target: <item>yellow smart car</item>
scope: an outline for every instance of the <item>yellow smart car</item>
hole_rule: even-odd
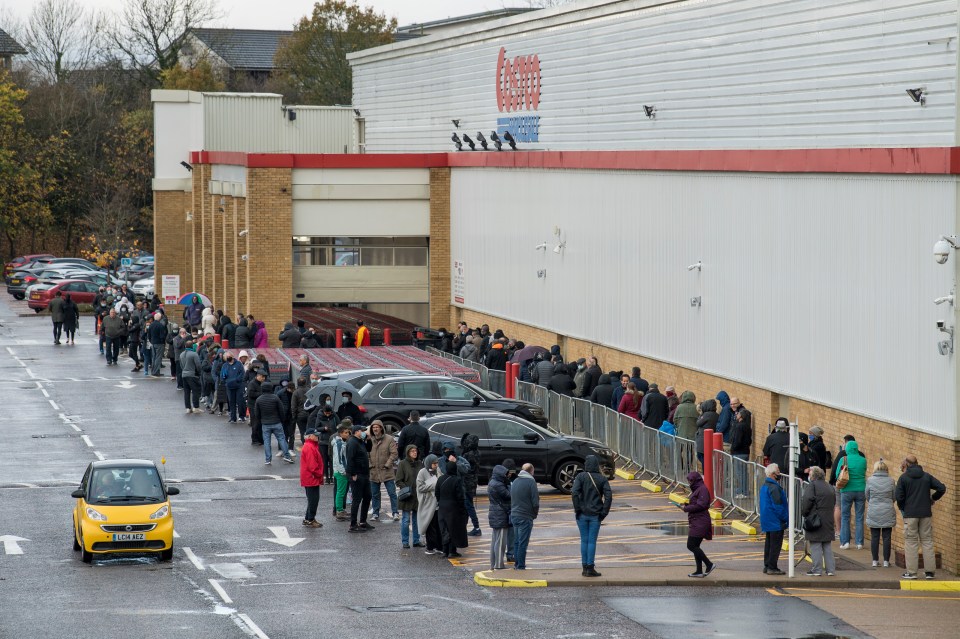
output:
[[[131,459],[93,462],[88,466],[79,488],[72,493],[76,503],[73,514],[73,548],[81,552],[82,561],[90,563],[96,554],[158,553],[161,561],[172,560],[174,527],[171,506],[168,496],[180,494],[178,487],[166,487],[154,461]]]

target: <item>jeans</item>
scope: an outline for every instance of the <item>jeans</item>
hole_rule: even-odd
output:
[[[271,435],[275,436],[278,442],[278,445],[284,457],[289,457],[289,452],[286,439],[284,435],[283,425],[279,423],[273,424],[262,424],[262,430],[264,445],[265,460],[269,463],[272,459],[272,448]]]
[[[784,530],[765,533],[764,558],[764,565],[765,569],[774,570],[778,570],[778,563],[782,548],[784,536]]]
[[[370,488],[372,495],[372,508],[375,516],[379,516],[381,507],[381,483],[370,481]],[[397,513],[397,504],[396,485],[394,480],[388,480],[383,483],[387,491],[390,500],[391,508],[390,514]]]
[[[836,569],[835,560],[832,549],[832,542],[809,542],[810,552],[813,568],[810,570],[816,574],[821,574],[824,568],[824,564],[827,573],[835,573]]]
[[[183,382],[184,404],[186,409],[195,408],[199,408],[200,392],[200,381],[198,377],[192,376],[183,377]]]
[[[864,491],[841,491],[840,495],[841,499],[841,522],[840,541],[841,545],[850,543],[851,537],[850,506],[853,505],[856,519],[856,530],[855,537],[856,545],[862,546],[864,542],[864,519],[865,497]]]
[[[113,337],[105,336],[105,350],[107,363],[116,363],[120,352],[121,338],[117,337]]]
[[[530,540],[533,526],[533,520],[524,518],[516,518],[512,521],[515,534],[515,544],[514,549],[515,569],[525,569],[527,548]]]
[[[55,342],[59,343],[62,335],[63,322],[59,322],[53,321],[53,334]]]
[[[235,388],[228,387],[227,385],[226,390],[229,407],[229,421],[236,422],[238,417],[238,410],[241,400],[242,400],[243,388],[239,386]]]
[[[515,528],[511,525],[507,530],[507,534],[506,555],[507,561],[512,562],[514,561],[514,554],[516,539],[516,533]]]
[[[351,516],[350,525],[355,527],[358,523],[358,514],[359,516],[359,523],[366,524],[367,514],[371,499],[371,483],[369,479],[369,475],[360,475],[358,474],[355,481],[351,481],[352,495]]]
[[[924,568],[925,572],[934,573],[936,566],[936,560],[933,539],[932,517],[924,518],[904,518],[904,551],[906,568],[907,572],[917,573],[919,564],[919,550],[922,546]]]
[[[136,366],[140,366],[140,342],[129,341],[128,343],[129,347],[128,351],[128,355],[134,362]]]
[[[409,544],[409,538],[410,534],[409,527],[412,521],[413,541],[415,545],[420,543],[420,535],[417,523],[417,511],[411,511],[403,510],[401,513],[401,541],[404,545]]]
[[[581,514],[576,520],[580,535],[580,541],[581,563],[584,565],[594,565],[597,541],[600,528],[600,521],[598,515],[589,515]]]
[[[145,347],[147,343],[144,343],[143,352],[143,358],[144,374],[145,376],[151,374],[152,369],[153,357],[153,349]]]
[[[747,495],[750,493],[749,488],[749,483],[748,472],[750,468],[749,463],[742,463],[734,462],[736,481],[736,491],[737,495]],[[733,458],[748,462],[749,458],[749,454],[732,454]]]
[[[883,545],[883,560],[889,562],[891,554],[891,542],[892,528],[871,528],[871,551],[873,561],[879,561],[880,543],[882,537]]]
[[[315,520],[317,510],[319,504],[320,490],[320,486],[309,486],[304,487],[307,500],[307,507],[304,519],[307,522]]]

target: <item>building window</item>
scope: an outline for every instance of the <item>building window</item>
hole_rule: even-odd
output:
[[[293,240],[293,266],[411,266],[422,267],[428,264],[427,237],[366,237],[356,238],[295,236]]]

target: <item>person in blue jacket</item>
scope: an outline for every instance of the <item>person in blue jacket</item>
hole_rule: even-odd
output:
[[[229,423],[236,423],[238,419],[238,413],[242,399],[243,389],[244,389],[243,382],[245,373],[244,366],[234,358],[229,352],[226,361],[221,367],[220,374],[220,378],[226,389],[229,408]]]
[[[730,405],[730,398],[726,391],[720,390],[715,398],[721,406],[715,432],[722,433],[724,443],[729,443],[730,439],[730,434],[733,416],[733,411]]]
[[[759,510],[761,529],[765,534],[764,561],[764,574],[773,575],[785,575],[783,571],[778,568],[778,562],[784,537],[784,532],[788,526],[788,507],[787,498],[784,490],[778,482],[780,475],[780,470],[777,464],[769,464],[765,469],[766,478],[760,490],[759,503]]]

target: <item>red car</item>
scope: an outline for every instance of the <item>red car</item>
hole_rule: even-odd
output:
[[[20,267],[30,263],[30,262],[44,258],[54,258],[55,256],[48,254],[31,254],[17,257],[5,264],[4,271],[4,277],[8,276]]]
[[[64,280],[47,289],[31,292],[27,305],[38,313],[46,310],[50,302],[59,290],[64,298],[69,294],[73,302],[80,304],[91,304],[98,293],[99,287],[96,283],[78,280]]]

